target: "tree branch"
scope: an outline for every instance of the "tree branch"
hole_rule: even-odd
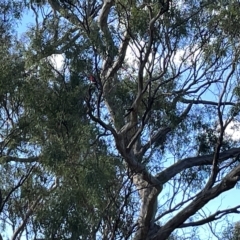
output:
[[[112,133],[115,138],[117,135],[116,131],[113,128],[113,127],[108,124],[105,123],[100,119],[96,117],[92,114],[92,109],[89,101],[91,100],[90,98],[88,99],[86,99],[86,101],[88,108],[88,112],[87,112],[91,119],[95,122],[100,124],[104,129],[108,130]],[[88,96],[91,97],[91,96],[92,95]]]
[[[181,224],[182,224],[191,216],[204,206],[211,200],[215,198],[221,194],[222,193],[228,190],[233,188],[240,179],[240,163],[238,166],[231,171],[224,177],[220,183],[211,188],[206,190],[202,190],[190,204],[177,214],[162,227],[154,237],[153,240],[156,240],[167,239],[172,232],[175,228],[179,228]]]
[[[21,158],[10,156],[3,156],[1,157],[0,158],[0,163],[18,162],[23,163],[30,163],[37,162],[39,161],[39,157],[33,157],[25,158]]]
[[[114,63],[112,67],[109,71],[109,72],[106,77],[106,78],[113,77],[115,74],[121,67],[125,58],[126,54],[127,47],[129,46],[130,37],[129,36],[128,32],[126,31],[124,35],[124,40],[123,38],[122,45],[120,47],[118,55],[118,58]]]
[[[105,44],[107,49],[106,56],[102,56],[105,57],[103,65],[103,72],[107,71],[108,70],[111,65],[112,67],[113,60],[114,44],[111,33],[109,30],[107,21],[111,8],[114,4],[114,1],[112,0],[104,0],[104,2],[100,12],[99,19],[99,26],[103,34],[104,40],[105,40]]]
[[[203,100],[194,100],[182,98],[181,97],[180,102],[185,103],[199,104],[208,105],[218,106],[220,104],[221,106],[225,105],[229,105],[234,106],[237,104],[230,102],[219,102],[221,103],[211,101]]]
[[[6,204],[13,192],[23,185],[24,183],[28,178],[36,166],[36,164],[34,164],[27,172],[26,174],[22,176],[18,182],[10,191],[2,202],[1,206],[0,207],[0,213],[2,212],[5,204]]]
[[[187,158],[179,161],[158,174],[156,175],[157,179],[163,183],[163,184],[179,173],[184,170],[195,166],[210,165],[211,165],[213,160],[214,154],[208,154],[210,155],[191,157]],[[227,150],[219,154],[219,158],[218,162],[222,162],[230,158],[232,158],[237,157],[240,153],[240,148],[233,148],[228,150]]]
[[[223,210],[219,211],[216,212],[208,217],[201,220],[195,222],[185,223],[179,226],[179,228],[191,227],[198,226],[214,221],[219,219],[228,214],[233,213],[239,214],[240,212],[239,207],[240,209],[240,205],[237,206],[233,208]]]

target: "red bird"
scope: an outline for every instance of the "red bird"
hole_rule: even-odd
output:
[[[89,78],[90,81],[96,85],[97,85],[97,83],[96,78],[92,75],[90,75]]]

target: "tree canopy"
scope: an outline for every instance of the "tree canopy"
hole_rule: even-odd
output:
[[[130,239],[134,240],[197,239],[197,227],[223,220],[228,214],[239,214],[240,205],[218,210],[209,214],[202,214],[207,203],[229,190],[236,188],[240,180],[240,145],[237,133],[240,119],[240,106],[239,65],[240,61],[238,20],[240,15],[239,0],[228,1],[122,0],[90,0],[86,1],[68,0],[20,0],[0,2],[0,53],[0,168],[1,172],[0,187],[0,218],[2,238],[46,240],[61,239]],[[29,23],[25,31],[19,30],[24,21],[29,18]]]

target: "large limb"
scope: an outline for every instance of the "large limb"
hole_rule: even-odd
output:
[[[103,66],[102,83],[103,81],[103,94],[105,101],[105,103],[109,111],[111,118],[112,121],[116,129],[119,130],[120,128],[124,123],[124,109],[119,109],[119,105],[117,104],[116,103],[115,95],[116,95],[115,91],[117,90],[117,86],[118,80],[116,79],[116,75],[117,71],[121,68],[124,61],[126,55],[126,51],[129,44],[130,39],[127,33],[128,32],[125,32],[124,37],[121,44],[115,61],[107,68],[107,64],[106,64],[108,60],[106,59]]]
[[[135,240],[146,239],[147,235],[149,231],[153,226],[156,213],[157,209],[157,198],[162,189],[162,184],[148,171],[144,165],[139,162],[135,155],[131,152],[127,152],[122,144],[124,144],[123,139],[120,138],[121,136],[118,136],[119,138],[116,142],[117,142],[118,148],[127,163],[130,170],[130,177],[135,185],[137,189],[140,196],[141,202],[141,208],[139,213],[138,224],[138,230],[134,239]]]
[[[228,106],[226,105],[232,106],[236,106],[236,103],[230,102],[216,102],[207,100],[203,100],[197,99],[198,100],[192,99],[181,98],[180,101],[180,102],[185,103],[200,104],[204,105],[217,106],[220,104],[222,106]]]
[[[139,118],[143,117],[143,115],[147,115],[150,109],[146,109],[145,113],[141,114],[140,109],[142,104],[143,98],[148,88],[151,83],[151,81],[144,83],[144,71],[151,55],[154,47],[154,33],[155,35],[154,29],[154,25],[161,15],[168,11],[169,7],[169,1],[165,1],[167,2],[162,3],[162,7],[154,17],[150,16],[152,17],[149,23],[148,31],[149,35],[149,39],[147,43],[143,45],[142,47],[140,42],[137,39],[135,47],[138,49],[139,55],[138,59],[139,61],[139,66],[137,78],[137,85],[138,87],[136,96],[130,108],[129,117],[129,121],[121,128],[120,132],[125,135],[127,136],[131,129],[135,128],[139,122]],[[136,134],[133,134],[133,135],[135,139],[132,139],[128,142],[130,142],[129,148],[132,147],[139,137],[138,131],[135,131]],[[144,121],[142,121],[141,125],[139,128],[143,129],[144,127]],[[133,35],[132,38],[134,38]],[[132,136],[129,137],[132,138]]]
[[[149,232],[154,226],[154,221],[157,209],[157,198],[162,189],[162,184],[155,179],[146,169],[146,167],[139,163],[138,157],[133,165],[131,156],[130,158],[125,158],[126,161],[133,173],[133,181],[139,193],[141,200],[141,207],[139,216],[138,221],[138,229],[134,237],[134,240],[146,239]],[[138,92],[136,97],[131,107],[130,117],[130,121],[122,128],[120,132],[120,136],[126,135],[130,130],[136,126],[138,122],[139,112],[139,107],[148,86],[144,86],[143,72],[152,50],[154,30],[153,32],[153,26],[156,21],[164,12],[168,10],[169,6],[169,2],[167,0],[167,8],[162,8],[156,16],[150,21],[149,28],[150,38],[146,48],[145,54],[143,56],[143,51],[140,51],[140,58],[139,56],[140,64],[138,74]],[[142,126],[139,127],[139,132],[137,131],[131,138],[131,139],[127,145],[127,151],[128,153],[135,142],[136,142],[144,126],[144,119],[147,115],[148,110],[147,109],[143,116]]]
[[[139,216],[138,221],[138,230],[134,237],[134,240],[136,240],[147,239],[149,232],[150,232],[154,231],[154,223],[155,217],[157,210],[157,202],[158,202],[157,198],[159,194],[162,190],[163,185],[161,181],[157,182],[155,178],[152,175],[148,174],[152,177],[147,178],[145,177],[146,175],[145,171],[147,171],[145,167],[142,165],[144,169],[144,171],[136,173],[133,177],[133,181],[139,193],[141,201],[141,207]],[[166,135],[167,133],[169,131],[166,131]],[[151,180],[154,179],[154,182]]]
[[[213,157],[215,156],[212,154],[208,154],[210,155],[199,156],[186,158],[177,162],[158,174],[156,176],[159,181],[163,184],[167,182],[176,175],[182,171],[189,168],[196,166],[212,165]],[[220,153],[219,152],[219,157],[218,162],[220,163],[224,161],[232,158],[237,157],[240,155],[240,148],[233,148]]]
[[[108,23],[108,19],[111,9],[114,4],[114,0],[105,0],[102,6],[99,17],[99,27],[102,33],[105,43],[107,51],[102,55],[103,60],[102,69],[101,80],[103,87],[103,98],[105,99],[105,103],[107,107],[110,114],[111,119],[116,129],[118,129],[123,125],[124,121],[123,115],[124,115],[123,109],[119,109],[119,105],[116,102],[115,96],[118,95],[114,92],[116,92],[118,81],[116,74],[119,69],[120,69],[122,65],[126,55],[126,51],[129,44],[130,38],[126,30],[118,51],[116,50],[117,48],[114,43],[113,37],[109,29]]]
[[[162,189],[161,187],[157,186],[152,186],[145,181],[143,179],[141,174],[137,174],[133,176],[133,181],[139,193],[141,201],[141,207],[138,219],[138,229],[134,237],[134,240],[148,239],[147,238],[147,236],[150,230],[154,227],[154,223],[155,217],[157,210],[157,198]]]
[[[222,193],[233,188],[240,179],[240,165],[236,167],[225,176],[220,183],[211,188],[202,190],[199,194],[197,194],[195,199],[187,206],[170,220],[161,228],[160,229],[155,236],[150,239],[154,240],[163,240],[167,239],[174,229],[175,229],[181,226],[189,217],[193,215],[210,201],[218,196]]]
[[[103,61],[103,72],[105,76],[106,74],[106,73],[111,66],[112,66],[114,59],[114,47],[115,47],[114,43],[113,38],[109,29],[108,24],[108,20],[109,14],[111,9],[114,4],[114,1],[112,0],[104,0],[100,13],[98,23],[99,21],[99,27],[102,33],[104,41],[105,41],[106,52],[104,52]]]

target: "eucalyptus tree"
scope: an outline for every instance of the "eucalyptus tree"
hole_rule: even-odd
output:
[[[2,167],[17,167],[19,176],[11,176],[18,190],[9,187],[5,194],[5,203],[2,209],[3,213],[8,214],[14,231],[13,240],[24,233],[37,238],[52,239],[56,238],[71,239],[168,239],[175,230],[200,226],[217,220],[228,214],[239,212],[240,205],[217,211],[203,217],[202,210],[207,203],[227,191],[235,187],[240,179],[239,148],[238,138],[231,134],[230,128],[239,126],[239,38],[237,1],[154,1],[107,0],[71,1],[49,1],[25,1],[26,9],[34,15],[34,21],[24,35],[18,47],[22,65],[21,75],[9,78],[19,82],[6,89],[7,98],[16,97],[21,99],[10,104],[11,114],[5,113],[5,126],[3,136]],[[58,56],[63,59],[60,66],[54,63]],[[17,101],[18,111],[13,110]],[[3,105],[2,112],[6,111]]]

